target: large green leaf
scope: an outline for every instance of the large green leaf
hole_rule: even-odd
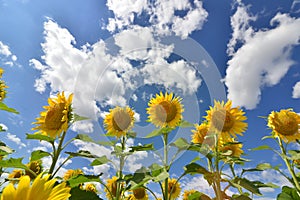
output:
[[[192,127],[195,126],[191,123],[187,121],[183,120],[182,119],[179,125],[179,127],[186,128]]]
[[[48,152],[47,152],[40,150],[36,150],[37,151],[33,151],[31,154],[31,156],[30,160],[33,161],[39,160],[44,157],[52,155]]]
[[[26,134],[26,139],[30,139],[39,140],[46,141],[50,143],[52,143],[56,140],[53,138],[45,135],[39,134]]]
[[[0,155],[2,156],[10,154],[14,152],[14,150],[7,146],[6,145],[5,143],[0,142]]]
[[[76,187],[74,188],[72,188],[70,192],[71,196],[69,199],[70,200],[102,200],[96,193],[88,191],[81,190],[80,188]]]
[[[146,136],[144,137],[146,138],[150,138],[164,134],[171,132],[173,130],[172,128],[168,128],[164,127],[166,128],[156,129],[150,133]]]
[[[267,145],[263,145],[255,148],[249,149],[253,151],[262,150],[271,150],[273,149],[269,146]]]
[[[105,146],[112,146],[116,144],[114,143],[118,142],[114,140],[112,141],[94,141],[91,137],[86,134],[79,134],[74,138],[77,139],[81,140],[85,142],[89,142]]]
[[[84,117],[79,115],[75,113],[73,115],[73,122],[81,121],[84,120],[88,120],[89,118],[88,117]]]
[[[98,157],[92,154],[88,151],[84,150],[80,150],[77,152],[66,152],[64,153],[68,154],[73,157],[79,157],[92,158],[96,158]]]
[[[100,182],[100,178],[99,178],[102,174],[98,175],[79,175],[75,176],[68,180],[68,182],[71,188],[76,187],[83,183],[88,182]]]
[[[134,146],[130,147],[130,152],[141,151],[155,150],[154,149],[154,147],[152,143],[151,144],[147,144],[139,146]]]
[[[0,110],[2,110],[13,113],[18,114],[20,113],[13,108],[8,107],[7,105],[2,102],[0,102]]]
[[[259,190],[259,187],[257,186],[251,181],[245,178],[241,178],[237,177],[233,179],[232,182],[244,188],[252,193],[256,195],[262,195]]]
[[[90,165],[92,166],[96,166],[105,164],[110,161],[106,156],[103,156],[99,157],[94,160],[93,161]]]
[[[178,138],[176,141],[170,144],[172,146],[174,146],[181,150],[184,150],[189,148],[190,146],[190,144],[185,140],[187,139],[182,138]]]
[[[0,167],[13,168],[29,169],[28,168],[25,164],[22,163],[23,158],[10,158],[7,160],[0,160]]]
[[[232,196],[232,200],[252,200],[250,197],[244,194],[240,194],[242,195],[234,195]]]
[[[277,200],[300,200],[300,197],[296,189],[288,187],[289,186],[283,186],[282,191],[277,197]]]
[[[298,150],[290,150],[287,152],[291,155],[291,159],[294,160],[299,160],[300,158],[300,151]]]
[[[206,174],[211,173],[207,171],[206,168],[205,168],[200,165],[196,163],[191,163],[189,164],[184,167],[185,173],[192,174],[192,175],[195,174]]]

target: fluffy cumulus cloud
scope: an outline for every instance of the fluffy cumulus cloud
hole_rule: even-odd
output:
[[[10,50],[9,46],[5,44],[1,41],[0,42],[0,60],[1,64],[9,66],[13,66],[17,60],[17,56],[13,54]]]
[[[27,146],[22,142],[20,138],[13,134],[9,133],[8,132],[6,136],[9,141],[11,141],[17,145],[20,150],[22,148],[25,147]]]
[[[187,38],[190,33],[196,30],[201,29],[208,16],[207,11],[203,7],[202,2],[197,0],[192,1],[184,0],[165,0],[155,1],[137,0],[139,1],[126,0],[121,3],[117,0],[109,0],[107,3],[108,9],[112,11],[115,17],[109,18],[108,24],[106,28],[110,31],[113,32],[117,30],[127,29],[131,26],[137,21],[142,21],[142,23],[149,23],[149,27],[150,27],[154,30],[156,34],[163,35],[168,35],[172,33],[183,38]],[[180,12],[182,14],[176,14]]]
[[[31,59],[29,64],[37,70],[41,71],[41,77],[35,80],[35,87],[38,92],[43,93],[49,85],[52,92],[65,91],[68,93],[74,93],[73,105],[76,113],[80,115],[88,117],[92,120],[97,120],[106,111],[100,109],[109,106],[125,106],[131,97],[131,94],[142,85],[149,84],[160,84],[167,88],[174,88],[178,89],[184,93],[191,94],[201,85],[201,80],[197,76],[196,71],[189,62],[183,59],[170,62],[169,58],[172,54],[174,48],[173,44],[163,44],[158,36],[151,27],[144,27],[137,25],[133,25],[115,34],[106,40],[100,40],[93,44],[87,44],[81,47],[76,47],[76,40],[68,30],[59,26],[54,20],[48,19],[44,24],[44,34],[45,38],[42,44],[44,55],[39,59]],[[72,128],[77,131],[93,132],[93,125],[92,121],[75,124]],[[114,7],[115,1],[109,1],[108,5],[117,10],[117,14],[118,18],[122,18],[123,14],[127,12],[118,6]],[[138,8],[132,8],[132,12],[139,13],[138,9],[147,9],[137,4]],[[177,6],[176,9],[183,9],[183,3],[179,5],[173,2]],[[200,6],[198,1],[193,3],[190,7]]]
[[[300,98],[300,81],[296,83],[293,88],[293,93],[292,97],[295,98]]]
[[[235,14],[232,18],[232,24],[234,32],[228,51],[232,53],[232,57],[228,62],[228,67],[226,71],[225,83],[228,88],[228,98],[232,100],[234,105],[244,106],[248,109],[254,109],[260,101],[261,91],[262,87],[267,86],[274,86],[282,79],[294,62],[290,58],[292,48],[296,45],[298,45],[300,34],[300,19],[294,18],[286,14],[278,13],[271,19],[270,24],[273,28],[266,30],[259,30],[254,33],[253,29],[249,26],[248,21],[254,19],[247,14],[245,8],[241,8],[236,11],[243,14]],[[235,52],[233,48],[237,41],[244,41],[243,45]],[[239,20],[233,19],[238,18]],[[234,23],[233,21],[238,21]]]

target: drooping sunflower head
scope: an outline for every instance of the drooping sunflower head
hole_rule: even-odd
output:
[[[210,110],[207,111],[207,116],[205,117],[206,119],[214,130],[219,133],[227,133],[232,135],[236,138],[236,134],[242,135],[242,133],[246,130],[247,126],[248,126],[246,122],[243,122],[248,118],[244,115],[245,113],[238,107],[232,108],[232,103],[230,100],[225,103],[224,102],[214,101],[214,107],[210,107]]]
[[[74,169],[70,169],[66,171],[63,177],[64,180],[66,181],[73,177],[74,177],[78,175],[82,175],[84,174],[82,170],[81,169],[77,169],[73,170]]]
[[[107,180],[107,182],[106,186],[104,190],[106,194],[107,199],[111,200],[115,198],[117,196],[117,192],[118,182],[117,184],[118,178],[115,176],[111,177],[113,178]],[[121,188],[123,188],[123,186],[121,183]]]
[[[110,109],[110,110],[109,114],[107,114],[104,120],[104,126],[106,130],[107,130],[109,134],[114,135],[117,137],[120,137],[126,135],[127,132],[133,127],[134,123],[134,114],[133,110],[129,107],[126,107],[122,108],[117,106],[113,109]]]
[[[178,183],[176,179],[172,179],[168,178],[168,195],[170,198],[171,199],[175,199],[179,197],[181,190],[181,188],[179,182]],[[163,183],[163,189],[165,192],[165,187]]]
[[[36,118],[37,122],[32,123],[38,125],[31,130],[38,130],[37,134],[38,133],[40,133],[44,135],[47,135],[53,138],[59,137],[62,132],[67,130],[72,119],[72,110],[71,106],[72,104],[73,94],[70,94],[68,98],[65,97],[64,92],[60,93],[58,93],[56,98],[49,98],[48,101],[49,106],[44,106],[45,111],[41,112],[39,118]]]
[[[294,112],[294,111],[290,109],[286,109],[284,110],[280,110],[280,112],[278,112],[272,111],[270,115],[268,117],[268,126],[272,129],[275,134],[275,136],[279,137],[285,141],[286,142],[294,142],[298,139],[300,139],[300,115]]]
[[[36,160],[38,161],[32,161],[27,164],[27,167],[37,175],[41,173],[42,171],[42,164],[41,160]],[[25,174],[29,176],[32,180],[33,179],[35,178],[34,174],[32,174],[29,170],[25,170]]]
[[[70,193],[71,188],[67,187],[65,183],[56,184],[57,180],[53,179],[49,180],[50,175],[45,175],[47,176],[42,177],[42,173],[34,179],[34,180],[31,186],[30,184],[30,177],[28,176],[23,176],[21,177],[17,187],[15,188],[13,184],[11,183],[3,189],[3,194],[2,192],[1,200],[20,200],[18,199],[27,200],[33,200],[31,199],[38,200],[52,199],[59,200],[66,200],[71,196]]]
[[[6,93],[6,88],[8,88],[8,87],[5,83],[4,81],[0,80],[0,102],[2,102],[6,97],[7,91]]]
[[[20,169],[15,169],[8,175],[8,179],[20,179],[23,175],[24,177],[24,171]],[[17,182],[15,180],[11,180],[12,184],[13,183]]]
[[[184,111],[183,106],[181,103],[182,99],[179,97],[175,97],[172,93],[168,94],[167,91],[164,95],[161,91],[160,94],[156,94],[156,97],[151,99],[148,104],[147,113],[149,114],[148,119],[148,121],[154,124],[155,126],[160,127],[164,127],[175,128],[179,124],[182,119],[182,112]]]
[[[148,200],[149,198],[147,193],[145,189],[146,188],[140,188],[132,190],[132,195],[131,193],[127,199],[130,200]]]
[[[206,144],[210,146],[213,146],[215,143],[215,137],[212,136],[214,135],[210,132],[210,128],[208,124],[207,123],[203,123],[199,125],[197,123],[195,126],[195,130],[192,130],[193,135],[192,136],[192,142],[195,144]]]

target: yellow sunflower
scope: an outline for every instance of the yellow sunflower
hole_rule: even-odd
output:
[[[131,192],[134,194],[130,194],[128,198],[126,199],[129,200],[148,200],[149,198],[147,193],[146,192],[145,188],[137,188],[139,189],[135,189]]]
[[[0,77],[1,79],[4,72],[3,68],[0,67]]]
[[[280,137],[282,139],[286,142],[294,142],[298,139],[299,141],[300,137],[300,115],[296,113],[291,109],[287,109],[285,110],[280,110],[280,112],[276,112],[272,111],[270,115],[268,117],[268,125],[273,131],[274,132],[276,137]]]
[[[215,142],[215,140],[212,134],[210,134],[209,128],[210,128],[208,124],[204,123],[203,123],[199,125],[197,123],[195,126],[195,130],[192,130],[193,135],[192,136],[192,142],[195,144],[206,144],[210,146],[213,146]]]
[[[39,160],[35,161],[32,161],[27,164],[27,167],[37,175],[41,173],[42,171],[42,162]],[[29,170],[25,170],[25,174],[29,176],[32,179],[36,178],[35,177]]]
[[[132,109],[128,107],[122,108],[117,106],[113,109],[110,109],[110,113],[106,115],[105,119],[104,120],[104,126],[108,133],[117,136],[115,137],[120,137],[126,135],[127,132],[133,127],[134,123],[134,113]]]
[[[211,198],[206,195],[195,190],[186,190],[188,191],[184,191],[183,198],[183,200],[189,200],[189,197],[194,194],[200,194],[200,196],[192,199],[195,200],[211,200]]]
[[[164,127],[175,128],[181,122],[182,118],[182,112],[184,111],[183,106],[181,103],[182,99],[179,97],[175,97],[172,93],[168,94],[166,91],[165,96],[161,91],[160,94],[156,94],[156,97],[151,99],[148,104],[147,113],[149,114],[148,119],[148,121],[154,124],[155,126],[163,128]]]
[[[179,182],[178,183],[176,179],[169,179],[168,177],[168,195],[170,198],[171,199],[175,199],[179,197],[181,190]],[[165,192],[165,186],[163,183],[163,189]]]
[[[15,169],[8,175],[8,179],[17,179],[21,178],[24,174],[24,171],[20,169]],[[17,181],[13,180],[10,182],[14,183]]]
[[[1,80],[0,81],[0,102],[2,102],[6,97],[7,92],[6,91],[5,89],[9,87],[5,84],[5,82]]]
[[[32,123],[38,125],[31,130],[40,130],[36,133],[40,133],[44,135],[47,135],[53,138],[59,137],[62,132],[67,130],[72,117],[71,116],[71,111],[72,111],[71,107],[73,96],[73,94],[69,95],[68,99],[65,97],[64,92],[57,94],[57,98],[49,98],[48,101],[49,106],[44,106],[45,111],[41,112],[39,118],[36,118],[37,122]]]
[[[97,190],[95,184],[89,183],[85,185],[85,190],[88,191],[92,192],[97,193]]]
[[[117,189],[118,185],[117,180],[119,179],[115,176],[113,176],[112,179],[108,179],[107,182],[106,186],[104,190],[106,194],[107,199],[111,200],[115,198],[117,195]],[[121,188],[123,188],[123,186],[121,183]]]
[[[70,178],[74,177],[78,175],[82,175],[84,174],[82,170],[81,169],[77,169],[73,170],[74,169],[69,169],[68,171],[67,169],[67,173],[66,171],[63,177],[63,178],[65,181],[70,179]]]
[[[235,157],[238,158],[244,153],[242,149],[243,144],[236,142],[232,137],[229,141],[228,138],[226,140],[222,140],[222,138],[220,138],[219,141],[219,151],[231,157]]]
[[[50,176],[51,175],[47,175],[43,177],[41,173],[33,182],[31,186],[30,185],[30,177],[28,176],[22,176],[20,179],[20,183],[19,181],[18,185],[16,189],[12,183],[11,183],[3,189],[3,194],[2,192],[1,200],[21,200],[19,199],[26,200],[66,200],[71,196],[70,193],[70,188],[66,186],[66,183],[56,184],[57,179],[54,179],[48,180]]]
[[[236,137],[236,134],[242,135],[242,134],[246,129],[248,125],[244,121],[248,118],[244,115],[245,113],[238,107],[232,108],[232,103],[230,100],[225,103],[224,102],[214,101],[214,107],[210,107],[210,110],[207,111],[207,116],[205,117],[207,121],[208,121],[210,125],[216,132],[221,133],[229,134],[235,137]]]

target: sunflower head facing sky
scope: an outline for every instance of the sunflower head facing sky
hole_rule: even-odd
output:
[[[133,110],[129,107],[123,107],[125,108],[119,107],[118,106],[113,109],[110,109],[110,110],[109,114],[107,114],[104,120],[104,126],[108,133],[117,137],[120,137],[126,135],[126,134],[129,130],[133,128],[134,122],[134,114]]]
[[[68,99],[65,96],[63,91],[62,93],[58,93],[56,98],[49,98],[48,101],[49,106],[44,106],[45,111],[42,111],[39,118],[36,118],[37,122],[32,123],[38,125],[31,130],[38,130],[37,134],[38,133],[40,133],[44,135],[47,135],[53,138],[59,137],[60,135],[63,131],[67,131],[69,124],[72,118],[72,110],[71,106],[72,104],[73,94],[69,95]]]
[[[247,118],[244,114],[246,113],[241,110],[239,107],[232,108],[232,103],[229,99],[225,104],[224,101],[220,102],[215,100],[214,103],[214,107],[210,107],[210,110],[207,111],[207,116],[205,117],[206,119],[209,123],[212,129],[218,133],[224,133],[229,134],[235,137],[236,137],[236,134],[242,135],[242,133],[246,130],[247,126],[248,126],[246,122],[244,122]]]
[[[286,142],[294,142],[298,139],[299,141],[300,137],[300,115],[296,113],[291,109],[286,109],[284,110],[280,110],[280,112],[278,112],[272,111],[270,115],[268,117],[268,127],[270,127],[273,131],[276,137],[280,137],[282,139]]]
[[[161,91],[160,94],[156,94],[156,97],[151,99],[148,104],[147,112],[149,116],[148,117],[148,121],[154,124],[155,126],[163,128],[164,127],[175,128],[181,122],[182,118],[182,112],[184,111],[183,106],[181,103],[182,99],[179,97],[175,97],[172,93],[168,94],[167,91],[164,95]]]
[[[195,144],[205,144],[210,146],[210,147],[214,146],[215,142],[215,138],[211,132],[210,133],[210,128],[208,124],[207,123],[203,123],[199,125],[197,124],[195,125],[195,129],[193,130],[192,131],[193,135],[192,136],[192,142]]]
[[[16,187],[11,183],[3,189],[3,194],[2,192],[1,200],[21,200],[19,199],[26,200],[44,200],[48,199],[55,200],[66,200],[71,196],[70,193],[70,189],[72,188],[67,187],[65,183],[56,184],[57,180],[55,179],[48,180],[50,176],[51,175],[47,175],[43,177],[42,178],[42,174],[39,174],[33,182],[31,186],[30,183],[30,177],[28,176],[23,176],[21,177],[17,187]]]

